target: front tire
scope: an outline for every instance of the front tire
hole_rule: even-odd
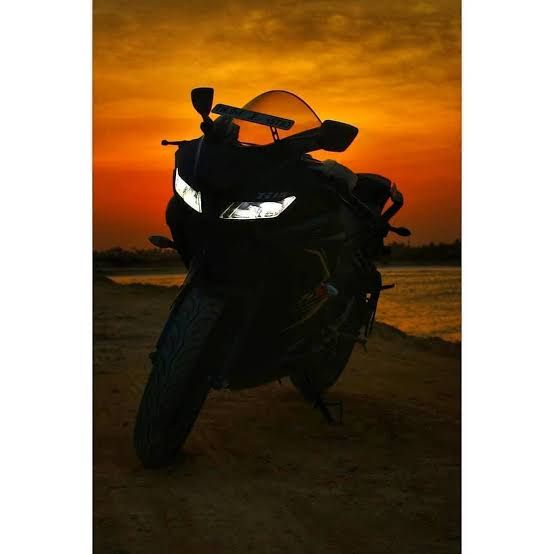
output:
[[[146,468],[156,468],[171,464],[191,431],[211,387],[210,378],[206,369],[201,362],[210,336],[222,312],[222,301],[194,287],[172,311],[153,355],[153,366],[141,400],[135,424],[134,435],[134,445],[138,458]]]

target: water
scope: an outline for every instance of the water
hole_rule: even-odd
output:
[[[457,267],[398,267],[381,269],[384,284],[395,283],[397,287],[382,292],[378,307],[377,320],[390,324],[409,334],[423,336],[437,336],[450,341],[461,341],[461,269]]]
[[[378,307],[377,320],[394,326],[409,334],[423,336],[437,336],[450,341],[461,341],[461,271],[459,267],[416,266],[414,267],[393,267],[381,269],[384,284],[395,283],[397,287],[382,292]],[[136,273],[124,275],[110,275],[111,279],[120,284],[130,284],[137,283],[164,286],[175,286],[182,284],[184,272],[150,273],[146,271]]]

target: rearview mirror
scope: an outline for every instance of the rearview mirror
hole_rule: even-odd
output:
[[[196,88],[191,91],[191,97],[192,103],[195,109],[202,117],[205,121],[209,115],[212,108],[214,93],[214,89],[210,87],[199,87],[201,88]]]
[[[358,128],[348,124],[331,120],[324,120],[320,129],[320,144],[322,149],[333,152],[343,152],[348,148],[358,134]]]

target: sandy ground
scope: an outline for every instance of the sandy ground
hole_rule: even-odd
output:
[[[240,392],[212,392],[186,445],[182,459],[172,468],[159,471],[144,471],[133,454],[131,437],[135,413],[150,366],[148,358],[176,290],[140,285],[122,286],[97,281],[94,290],[94,551],[100,554],[171,553],[219,554],[224,553],[347,553],[352,554],[460,552],[460,347],[446,342],[411,338],[389,327],[377,326],[367,352],[357,347],[342,378],[328,397],[344,401],[344,425],[328,426],[317,411],[304,403],[289,381]]]

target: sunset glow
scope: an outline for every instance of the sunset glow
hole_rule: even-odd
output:
[[[450,241],[460,237],[460,6],[457,0],[367,2],[346,0],[291,2],[168,0],[94,0],[94,247],[147,247],[146,237],[151,234],[167,234],[164,219],[165,205],[172,192],[173,147],[160,147],[160,139],[176,140],[199,137],[199,120],[190,103],[190,90],[198,85],[215,87],[215,102],[241,106],[266,89],[287,89],[308,101],[321,119],[335,119],[359,126],[360,134],[347,152],[334,157],[354,170],[380,173],[396,181],[406,197],[406,206],[395,221],[413,229],[412,243]]]

